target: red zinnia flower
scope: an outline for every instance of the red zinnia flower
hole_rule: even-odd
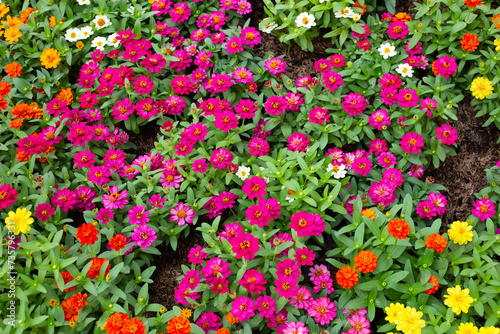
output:
[[[87,224],[83,224],[76,230],[78,231],[75,237],[79,240],[80,240],[82,245],[88,244],[89,245],[93,245],[98,239],[97,235],[99,234],[99,230],[98,232],[95,227],[92,223],[85,223]]]
[[[82,295],[80,291],[80,293],[76,294],[61,302],[61,305],[63,309],[66,322],[67,321],[74,321],[74,322],[78,321],[78,312],[84,308],[82,307],[87,305],[87,301],[85,299],[87,298],[87,294]]]
[[[107,259],[99,258],[96,257],[89,261],[89,263],[92,262],[92,264],[87,273],[88,277],[92,279],[100,276],[100,270],[103,264],[104,264],[109,261]],[[104,276],[108,274],[111,267],[111,266],[108,262],[107,267]]]
[[[463,49],[469,52],[476,50],[479,44],[479,37],[472,33],[466,33],[460,42],[462,46]]]
[[[438,254],[439,253],[444,251],[447,245],[447,241],[444,237],[443,235],[435,234],[433,233],[427,237],[425,243],[428,248],[431,249],[436,250]]]
[[[338,283],[342,288],[349,289],[352,287],[354,287],[357,283],[359,279],[359,275],[358,274],[354,268],[347,266],[345,266],[336,272],[336,279]]]
[[[108,244],[112,250],[113,248],[115,251],[119,251],[120,249],[124,249],[127,243],[126,241],[126,237],[124,235],[120,234],[113,236],[108,243]]]
[[[354,264],[357,270],[363,273],[373,272],[377,267],[377,261],[378,257],[372,251],[368,250],[364,251],[360,251],[356,257],[354,259],[355,263]]]
[[[401,219],[394,219],[389,222],[388,227],[388,233],[397,239],[406,239],[411,229],[407,222]]]
[[[438,290],[439,286],[439,282],[437,278],[435,276],[431,275],[428,282],[426,283],[433,283],[434,285],[433,287],[425,291],[423,291],[427,293],[428,294],[432,294],[436,292]]]
[[[65,271],[61,271],[61,274],[63,278],[64,282],[64,284],[67,284],[69,282],[74,280],[74,278],[69,272]],[[74,285],[73,287],[62,290],[65,292],[70,291],[74,291],[75,289]],[[56,283],[56,287],[58,287],[57,282]]]
[[[470,8],[474,8],[478,6],[482,5],[482,0],[465,0],[465,2],[464,4]]]

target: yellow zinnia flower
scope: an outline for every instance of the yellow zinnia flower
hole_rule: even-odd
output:
[[[394,323],[396,319],[398,319],[405,308],[403,304],[397,303],[395,304],[391,303],[390,306],[385,308],[385,313],[386,311],[387,316],[385,320],[391,323]]]
[[[6,227],[11,231],[15,228],[15,235],[17,235],[21,232],[26,233],[32,229],[30,225],[35,221],[31,216],[31,211],[27,211],[26,208],[21,209],[19,208],[15,211],[17,212],[11,211],[8,213],[8,217],[5,220]]]
[[[469,322],[467,323],[460,323],[458,330],[454,333],[459,334],[477,334],[478,332],[478,327],[474,326],[474,324]]]
[[[448,231],[448,235],[451,240],[456,244],[462,245],[472,241],[473,235],[474,235],[472,231],[472,226],[468,225],[467,222],[466,222],[457,221],[453,222]]]
[[[0,4],[0,18],[3,18],[10,10],[10,8],[4,4],[2,4],[4,3]]]
[[[56,49],[52,48],[47,48],[40,56],[40,60],[42,65],[47,69],[52,68],[56,68],[61,60],[60,55]]]
[[[13,27],[8,29],[6,29],[4,34],[5,40],[9,42],[9,44],[13,42],[17,42],[22,35],[21,31],[17,27]]]
[[[495,51],[498,51],[496,52],[500,51],[500,39],[495,39],[494,42],[495,47]]]
[[[402,311],[400,316],[395,320],[396,328],[397,330],[401,331],[406,334],[420,334],[422,328],[426,325],[425,321],[421,319],[424,312],[418,311],[414,308],[408,306]]]
[[[471,84],[471,89],[470,89],[473,95],[476,99],[483,99],[487,97],[493,93],[493,88],[490,81],[488,79],[481,77],[477,77],[479,78],[474,79],[472,83]]]
[[[479,330],[479,334],[500,334],[500,329],[496,327],[492,326],[488,327],[481,327]]]
[[[11,28],[15,27],[17,28],[23,24],[24,24],[22,20],[20,18],[13,16],[15,17],[11,17],[9,14],[6,19],[8,20],[4,21],[1,21],[2,25],[6,24]]]
[[[453,309],[451,310],[458,316],[461,312],[468,313],[469,306],[474,300],[469,294],[469,289],[467,288],[462,290],[460,286],[458,285],[453,288],[448,288],[447,291],[448,295],[444,295],[445,299],[444,304]]]

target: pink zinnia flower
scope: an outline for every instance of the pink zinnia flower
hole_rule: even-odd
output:
[[[282,334],[307,334],[309,333],[309,329],[307,327],[306,328],[304,323],[300,322],[296,322],[292,321],[292,322],[287,323],[284,328]]]
[[[416,211],[419,216],[423,219],[423,218],[427,218],[431,219],[436,216],[437,216],[437,210],[434,206],[432,202],[428,200],[424,200],[426,201],[419,202],[416,208]]]
[[[387,144],[385,140],[386,139],[382,139],[376,138],[378,139],[372,140],[370,142],[370,148],[369,152],[372,152],[377,156],[382,153],[388,151]]]
[[[336,72],[330,71],[329,70],[324,72],[323,77],[323,85],[328,88],[331,92],[333,92],[339,87],[343,85],[343,79],[341,75]]]
[[[136,78],[136,79],[133,83],[133,87],[136,93],[143,95],[147,95],[151,93],[151,92],[154,88],[154,82],[148,77],[143,75]]]
[[[242,278],[239,282],[239,285],[244,287],[250,294],[261,294],[266,290],[266,286],[267,282],[263,274],[259,270],[255,269],[250,269],[245,272]]]
[[[310,302],[312,298],[312,295],[309,289],[304,286],[302,286],[296,291],[294,295],[292,295],[289,299],[289,304],[296,307],[298,309],[308,309],[310,306]]]
[[[430,98],[426,98],[422,100],[421,103],[420,107],[422,111],[426,111],[428,117],[431,117],[433,111],[437,110],[437,101],[433,99],[431,100]]]
[[[234,37],[227,41],[225,45],[225,50],[226,52],[231,54],[235,54],[244,50],[243,47],[243,41],[241,37],[235,36]]]
[[[420,100],[420,99],[417,94],[416,90],[411,90],[411,92],[409,88],[405,88],[401,90],[400,90],[396,96],[396,97],[400,103],[401,108],[409,108],[417,106],[417,105]]]
[[[444,56],[439,58],[432,64],[432,70],[435,75],[440,75],[446,78],[449,78],[449,76],[457,74],[456,73],[457,68],[458,70],[458,66],[455,58],[451,58],[448,56]]]
[[[314,293],[317,293],[321,291],[326,289],[328,295],[334,292],[333,283],[333,281],[330,276],[322,275],[323,276],[315,277],[313,280],[314,287],[313,290]]]
[[[269,152],[269,146],[268,141],[262,138],[254,138],[250,140],[248,147],[248,151],[250,155],[258,157],[259,156],[267,155]]]
[[[367,157],[359,157],[361,158],[356,158],[352,164],[352,168],[354,169],[354,174],[360,174],[365,177],[371,171],[373,164]]]
[[[185,21],[189,19],[190,14],[192,10],[188,8],[188,4],[184,2],[180,2],[182,3],[174,4],[173,7],[169,10],[169,14],[172,19],[173,23],[180,23]]]
[[[451,125],[446,125],[444,124],[439,127],[437,127],[435,131],[437,139],[441,140],[442,143],[446,145],[451,145],[455,143],[458,138],[457,134],[457,130],[451,128]]]
[[[377,158],[378,163],[384,167],[384,168],[388,168],[392,166],[397,164],[397,162],[396,158],[393,153],[387,152],[382,152]]]
[[[370,327],[370,323],[367,318],[363,315],[357,314],[352,314],[348,319],[349,322],[352,328],[346,333],[351,334],[370,334],[371,332]]]
[[[415,164],[412,164],[412,165],[409,172],[408,171],[408,175],[415,177],[419,179],[423,176],[424,170],[424,166]]]
[[[380,181],[382,182],[375,182],[371,185],[369,189],[368,194],[374,204],[381,203],[386,207],[396,200],[396,195],[394,194],[395,188],[388,183]]]
[[[147,226],[147,224],[142,224],[133,230],[131,236],[135,246],[139,246],[143,249],[145,249],[150,246],[157,239],[156,232],[155,230]]]
[[[150,205],[154,208],[158,209],[162,209],[163,208],[163,204],[166,200],[165,198],[158,194],[153,194],[150,199],[147,200]]]
[[[215,277],[209,284],[210,290],[214,293],[224,294],[225,293],[229,292],[228,284],[229,284],[228,280],[224,277]]]
[[[382,88],[380,97],[382,102],[387,105],[390,106],[398,103],[397,94],[398,93],[396,89],[392,87]]]
[[[358,48],[362,49],[366,51],[369,51],[371,45],[369,41],[367,40],[360,40],[357,44]]]
[[[246,84],[252,82],[253,82],[253,73],[245,67],[241,68],[237,68],[232,72],[232,76],[235,82]]]
[[[410,49],[409,47],[410,41],[408,41],[405,46],[405,50],[412,55],[418,54],[421,53],[422,49],[422,42],[418,42],[414,47]]]
[[[242,256],[245,260],[250,260],[255,258],[255,254],[260,250],[259,240],[250,233],[243,232],[236,235],[234,239],[231,240],[232,252],[236,253],[236,258],[241,260]]]
[[[260,32],[253,27],[248,27],[241,30],[241,36],[243,44],[253,47],[259,44],[261,40],[260,33]]]
[[[329,117],[330,119],[330,115],[328,114],[328,110],[325,109],[320,107],[316,107],[316,108],[311,109],[308,116],[309,122],[310,122],[322,125],[330,122]]]
[[[185,223],[189,224],[193,222],[193,217],[197,216],[194,214],[194,210],[190,209],[190,206],[186,205],[182,202],[179,202],[176,207],[170,210],[171,215],[170,220],[175,222],[180,226],[182,227]]]
[[[200,246],[196,246],[196,247],[190,249],[189,253],[188,254],[188,258],[189,262],[195,265],[200,264],[202,264],[204,259],[209,256],[203,250],[204,248]]]
[[[195,160],[192,165],[192,169],[191,170],[195,172],[204,173],[207,171],[209,166],[206,160],[204,159],[197,159],[199,160]]]
[[[397,188],[395,187],[400,187],[403,183],[403,176],[401,171],[395,168],[389,168],[383,171],[383,176],[381,180],[381,182],[387,183],[392,187]]]
[[[334,54],[334,55],[329,57],[328,60],[333,67],[339,68],[344,66],[346,62],[345,59],[345,57],[341,54]]]
[[[225,110],[225,111],[221,113],[215,114],[215,122],[214,124],[216,128],[225,132],[226,134],[229,130],[237,128],[239,124],[237,116],[231,111]]]
[[[285,259],[285,260],[278,262],[277,263],[277,269],[275,274],[279,277],[285,276],[289,276],[295,278],[299,278],[300,274],[301,274],[299,265],[293,260],[291,259]]]
[[[336,316],[337,307],[335,307],[335,303],[330,301],[329,297],[321,297],[315,300],[312,300],[310,307],[308,310],[308,316],[314,317],[315,322],[323,326],[330,323]]]
[[[17,202],[17,198],[18,194],[16,189],[12,188],[13,187],[9,184],[5,184],[0,187],[0,210],[4,209],[11,206],[16,202]]]
[[[400,88],[402,84],[402,80],[399,78],[397,74],[393,74],[387,73],[383,75],[381,79],[379,79],[379,83],[382,85],[381,89],[383,90],[389,88],[399,89]]]
[[[172,88],[173,93],[181,95],[186,95],[193,91],[193,84],[188,76],[184,75],[178,75],[171,80],[170,84]]]
[[[389,35],[392,39],[404,39],[409,32],[409,30],[405,22],[397,21],[393,21],[389,26],[387,31]]]
[[[100,208],[102,209],[99,209],[98,213],[95,217],[95,219],[100,220],[102,220],[102,224],[105,224],[114,218],[114,212],[110,209],[104,208]]]
[[[246,215],[246,219],[249,220],[250,224],[259,226],[259,228],[263,228],[264,226],[268,226],[271,219],[272,219],[268,209],[264,206],[266,205],[256,204],[258,205],[252,205],[245,211]]]
[[[281,58],[277,58],[273,57],[271,58],[266,60],[264,64],[264,68],[268,69],[271,74],[276,75],[287,72],[286,71],[286,64]]]
[[[38,205],[37,204],[35,211],[35,216],[43,222],[45,222],[49,220],[51,216],[55,214],[55,208],[54,208],[48,203],[42,203]]]
[[[306,265],[310,266],[313,265],[313,262],[315,258],[315,255],[313,250],[311,250],[304,246],[305,247],[299,248],[297,249],[295,255],[294,253],[294,258],[298,265]]]
[[[439,193],[430,192],[429,195],[428,201],[432,202],[434,206],[436,209],[438,215],[443,215],[446,211],[446,209],[447,201],[445,196]]]
[[[273,236],[270,241],[272,249],[273,248],[277,247],[280,245],[287,242],[294,241],[291,234],[287,233],[279,232],[277,234],[273,235]],[[287,256],[288,252],[291,248],[292,247],[288,247],[278,254],[276,254],[276,258],[280,258],[284,256]]]
[[[264,179],[257,176],[254,176],[250,178],[245,180],[245,183],[242,188],[243,192],[247,195],[249,195],[249,199],[259,198],[259,199],[264,197],[262,196],[268,192],[266,190],[267,184]]]
[[[236,104],[234,109],[239,116],[243,119],[249,119],[254,117],[255,113],[258,109],[255,105],[255,101],[248,99],[242,99],[237,103]]]
[[[388,126],[391,124],[390,117],[388,114],[387,110],[383,109],[379,109],[372,113],[369,117],[369,125],[373,126],[373,127],[377,128],[378,131],[382,130],[384,126]]]
[[[422,152],[421,146],[422,148],[424,145],[423,137],[421,136],[416,132],[408,132],[402,137],[401,138],[400,145],[402,150],[409,154],[410,153],[416,154]]]
[[[473,210],[472,208],[472,214],[477,217],[482,221],[486,221],[485,220],[494,216],[496,212],[495,205],[491,200],[486,198],[482,198],[477,201],[473,204],[474,208]]]
[[[298,291],[298,280],[295,278],[291,276],[278,276],[278,278],[274,281],[276,287],[275,291],[278,292],[278,296],[281,297],[288,299]]]
[[[270,96],[266,101],[263,106],[267,113],[271,115],[278,115],[285,112],[287,106],[287,102],[285,98],[284,97],[276,96]]]
[[[75,192],[70,190],[70,189],[65,188],[63,189],[57,189],[52,198],[51,199],[51,203],[57,207],[60,207],[61,211],[65,212],[74,208],[77,202],[77,196]]]
[[[126,199],[128,195],[128,190],[124,190],[120,193],[118,192],[118,188],[117,186],[113,186],[109,188],[110,195],[106,194],[102,195],[103,200],[102,201],[103,206],[106,208],[112,209],[116,209],[118,208],[123,209],[124,205],[128,204],[128,200],[126,200]]]
[[[213,312],[206,312],[202,314],[201,314],[195,323],[198,327],[202,328],[205,333],[207,333],[210,331],[217,331],[221,326],[221,322],[220,324],[219,320],[222,319]]]
[[[255,304],[254,300],[245,296],[240,296],[233,301],[231,305],[231,312],[233,316],[238,318],[239,322],[243,322],[248,320],[255,315]]]
[[[290,219],[291,223],[290,224],[290,228],[296,231],[298,237],[303,237],[301,236],[307,237],[311,235],[315,229],[314,224],[315,226],[314,216],[306,211],[301,211],[299,212],[294,212]]]
[[[357,93],[350,93],[345,96],[343,102],[342,100],[343,110],[346,112],[351,116],[355,116],[362,113],[366,108],[367,104],[366,100],[361,94]]]
[[[258,297],[255,302],[256,309],[259,313],[260,318],[270,318],[272,315],[276,310],[276,300],[270,296],[266,295],[263,296],[259,297]]]
[[[292,151],[306,152],[307,150],[307,146],[309,145],[310,141],[304,133],[296,132],[298,133],[293,133],[288,139],[288,149]]]

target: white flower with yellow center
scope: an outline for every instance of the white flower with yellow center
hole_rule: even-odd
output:
[[[381,55],[382,55],[384,59],[387,59],[396,55],[397,53],[395,50],[395,46],[393,46],[389,43],[383,43],[385,44],[381,44],[378,50],[380,54]]]
[[[82,35],[81,39],[85,39],[89,37],[93,34],[93,30],[91,26],[87,26],[80,29]]]
[[[331,171],[335,179],[343,179],[346,175],[347,172],[344,164],[338,165],[332,165],[330,164],[327,169],[327,171]]]
[[[277,27],[278,27],[278,24],[272,21],[268,23],[261,29],[263,32],[270,33]]]
[[[239,166],[239,167],[236,173],[234,174],[238,177],[243,181],[245,181],[250,175],[250,167],[243,166]]]
[[[295,21],[297,27],[303,27],[307,29],[311,28],[312,26],[316,26],[315,18],[314,15],[310,14],[306,13],[308,12],[304,12],[300,14],[299,15]]]
[[[400,64],[396,70],[396,71],[404,77],[412,77],[413,75],[413,71],[412,67],[408,64],[404,63],[405,64]]]
[[[78,4],[81,5],[88,5],[90,4],[90,0],[77,0]]]
[[[92,22],[95,24],[96,31],[111,25],[111,21],[110,20],[107,16],[103,15],[97,15]]]
[[[127,10],[131,15],[133,15],[135,10],[135,7],[134,6],[130,6]]]
[[[348,7],[345,7],[339,11],[335,12],[335,17],[338,18],[352,18],[356,15],[352,8]]]
[[[285,199],[286,200],[290,203],[294,201],[296,199],[289,196],[292,195],[296,193],[296,192],[290,189],[287,189],[287,195]],[[282,190],[286,188],[283,185],[281,188]]]
[[[97,37],[92,40],[91,46],[94,47],[99,50],[103,51],[105,46],[107,45],[107,39],[104,37]]]
[[[114,47],[118,47],[120,43],[119,39],[118,41],[117,38],[118,34],[116,33],[109,35],[107,40],[107,44]]]
[[[81,31],[77,28],[71,28],[66,31],[65,38],[68,42],[75,42],[82,38],[83,36]]]

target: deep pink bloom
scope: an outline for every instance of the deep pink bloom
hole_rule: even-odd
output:
[[[473,210],[472,208],[472,214],[477,217],[482,221],[486,221],[485,220],[494,216],[496,212],[495,205],[490,199],[484,198],[482,198],[478,200],[473,204],[474,208]]]
[[[346,112],[351,116],[355,116],[361,113],[366,109],[367,103],[366,99],[360,94],[358,93],[350,93],[345,96],[343,102],[342,100],[343,110]]]
[[[232,250],[236,254],[236,258],[241,260],[242,256],[245,260],[250,260],[255,258],[255,255],[258,251],[260,249],[259,240],[250,233],[243,232],[236,235],[234,239],[231,240]]]
[[[399,89],[400,88],[402,84],[402,80],[399,78],[397,74],[393,74],[387,73],[383,75],[381,79],[379,79],[379,83],[382,85],[381,89],[383,90],[389,88]]]
[[[255,315],[255,304],[254,300],[245,296],[240,296],[235,299],[231,304],[231,312],[233,316],[238,318],[239,322],[243,322],[248,320]]]
[[[323,76],[323,80],[322,84],[326,87],[332,92],[333,92],[339,87],[343,85],[343,79],[341,75],[336,72],[334,72],[329,70],[324,72]]]
[[[295,278],[299,278],[301,274],[299,265],[293,260],[291,259],[285,259],[285,260],[277,262],[277,269],[275,274],[279,277],[285,276],[289,276]]]
[[[393,21],[389,26],[387,31],[389,35],[392,39],[404,39],[409,32],[408,26],[407,26],[405,22],[399,21]]]
[[[294,133],[287,139],[288,143],[288,149],[295,152],[297,151],[302,152],[306,152],[307,150],[307,146],[309,145],[310,141],[304,133],[296,132],[298,133]]]
[[[293,295],[298,291],[298,281],[295,277],[289,276],[278,276],[278,278],[274,281],[276,287],[275,291],[278,292],[278,296],[280,297],[289,298]]]
[[[376,138],[378,139],[372,140],[370,142],[370,148],[369,152],[373,152],[375,156],[377,156],[382,153],[388,151],[387,144],[385,140],[386,139],[382,139]]]
[[[186,95],[192,92],[193,90],[193,84],[188,76],[184,75],[179,75],[175,77],[174,77],[170,83],[173,93],[181,95]]]
[[[335,307],[335,303],[330,301],[329,297],[321,297],[315,300],[312,300],[310,307],[308,310],[308,316],[314,317],[315,322],[323,326],[330,323],[336,316],[337,307]]]
[[[314,280],[315,277],[317,277],[325,275],[330,277],[330,272],[325,265],[315,265],[315,266],[309,269],[309,273],[308,275],[311,281]]]
[[[225,261],[218,257],[216,257],[207,261],[205,267],[202,267],[203,279],[204,277],[206,281],[209,285],[219,274],[226,278],[232,273],[229,269],[229,263]]]
[[[294,212],[290,219],[291,223],[290,228],[296,231],[298,237],[303,237],[301,236],[307,237],[311,235],[315,228],[314,216],[306,211],[302,211],[298,212]]]
[[[206,160],[204,159],[197,159],[199,160],[195,160],[192,165],[192,169],[191,170],[195,172],[204,173],[207,171],[209,166]]]
[[[98,213],[95,217],[95,219],[100,220],[102,220],[102,224],[105,224],[114,218],[114,212],[110,209],[105,208],[101,208]]]
[[[196,247],[190,249],[188,256],[188,258],[189,262],[195,265],[203,263],[203,261],[208,255],[203,250],[204,248],[200,246],[196,246]]]
[[[67,135],[67,139],[76,146],[85,146],[92,138],[92,134],[91,130],[89,126],[83,122],[78,122],[80,123],[74,124],[70,127]]]
[[[310,291],[307,287],[303,286],[296,291],[296,293],[289,298],[289,304],[296,307],[298,309],[308,309],[310,306],[310,302],[312,298],[312,295]]]
[[[135,246],[139,246],[143,249],[145,249],[150,246],[157,239],[156,232],[155,230],[147,226],[147,224],[142,224],[134,229],[131,235],[131,236]]]
[[[18,194],[16,189],[14,188],[9,184],[5,184],[0,187],[0,210],[4,209],[11,206],[16,202],[17,202],[17,198]]]
[[[330,122],[329,117],[330,119],[330,115],[328,114],[328,110],[320,107],[316,107],[316,108],[311,109],[308,116],[309,122],[310,122],[318,124],[323,125]]]
[[[292,322],[287,323],[284,328],[282,334],[307,334],[309,333],[309,329],[307,327],[306,328],[304,323],[300,322],[296,322],[292,321]]]
[[[128,200],[126,200],[126,199],[128,195],[128,190],[124,190],[120,193],[117,186],[113,186],[109,188],[109,195],[107,194],[103,194],[102,197],[102,203],[105,208],[113,209],[117,209],[118,208],[123,209],[124,205],[128,204]]]
[[[253,27],[248,27],[241,30],[241,36],[243,44],[253,47],[259,44],[261,40],[260,33],[260,32]]]
[[[417,94],[416,90],[410,90],[409,88],[405,88],[401,90],[400,90],[396,96],[396,97],[400,103],[401,108],[409,108],[417,106],[420,100],[420,99]]]
[[[398,169],[394,168],[387,168],[387,169],[383,171],[383,176],[381,180],[381,182],[383,182],[387,183],[394,188],[399,187],[403,184],[403,177],[402,173],[403,172]]]
[[[435,131],[437,139],[441,140],[442,143],[446,145],[451,145],[455,143],[458,138],[457,134],[457,130],[451,128],[451,125],[446,125],[444,124],[439,127],[437,127]]]
[[[259,228],[263,228],[264,226],[268,226],[271,219],[272,219],[268,209],[264,206],[266,205],[256,204],[258,205],[251,205],[245,212],[247,221],[248,219],[250,223],[250,224],[259,226]]]
[[[188,20],[192,10],[188,8],[188,4],[186,2],[182,2],[180,3],[174,4],[170,10],[169,9],[169,14],[172,19],[173,23],[180,23],[185,21]]]
[[[205,333],[207,333],[210,331],[217,331],[222,325],[220,322],[221,317],[217,316],[214,312],[204,312],[204,313],[200,315],[196,322],[195,322],[198,327],[202,328]]]
[[[354,174],[360,174],[365,177],[371,171],[373,164],[367,157],[361,157],[355,159],[352,165],[353,171],[354,169]]]
[[[433,203],[434,206],[438,215],[443,215],[446,211],[446,209],[447,201],[445,196],[439,193],[430,192],[428,200]]]
[[[391,124],[390,117],[386,109],[379,109],[372,113],[369,117],[369,125],[373,126],[373,127],[377,128],[378,131],[382,130],[384,126],[386,127],[390,125]]]
[[[245,183],[242,188],[243,192],[247,195],[249,195],[248,199],[261,198],[267,193],[266,189],[267,185],[266,181],[264,179],[257,176],[254,176],[250,178],[245,180]]]
[[[143,75],[136,78],[136,79],[133,83],[133,87],[136,93],[143,95],[147,95],[151,93],[151,92],[154,88],[154,82],[148,77]]]
[[[243,226],[239,225],[238,222],[234,222],[230,224],[228,223],[225,224],[225,231],[220,233],[219,237],[219,241],[221,241],[221,238],[224,238],[230,242],[236,235],[242,232],[243,232]]]
[[[239,116],[243,119],[249,119],[254,117],[255,113],[258,109],[255,105],[255,101],[248,99],[242,99],[237,103],[236,104],[234,109]]]
[[[189,287],[190,290],[194,290],[199,285],[200,281],[200,275],[198,271],[196,270],[190,270],[185,273],[185,274],[181,281],[181,285],[185,285],[185,286]]]
[[[163,208],[163,203],[167,200],[159,194],[153,194],[150,199],[147,200],[150,205],[154,208],[161,209]]]
[[[424,145],[423,137],[421,136],[416,132],[408,132],[402,137],[401,138],[400,145],[402,150],[409,154],[410,153],[416,154],[422,152],[421,146],[422,148]]]
[[[209,91],[212,94],[220,93],[229,91],[229,88],[234,85],[234,83],[230,76],[227,74],[219,74],[213,73],[210,78],[204,85],[205,90]]]
[[[408,175],[415,177],[419,179],[423,176],[424,170],[424,166],[419,165],[415,164],[412,164],[412,165],[409,172],[408,171]]]
[[[270,241],[272,249],[273,248],[277,247],[282,244],[290,241],[294,242],[292,235],[288,233],[278,232],[277,234],[273,235],[273,236]],[[292,247],[289,247],[284,250],[278,254],[276,254],[276,258],[280,258],[284,256],[287,256],[288,252],[291,248]]]
[[[370,33],[370,29],[368,25],[366,24],[363,25],[364,33],[362,34],[358,33],[353,30],[352,33],[352,37],[355,39],[366,39],[369,37]]]
[[[395,187],[390,184],[386,182],[375,182],[371,185],[369,189],[368,194],[374,204],[381,203],[386,207],[396,200],[396,196],[394,193]]]
[[[235,36],[226,42],[225,46],[225,50],[226,52],[231,54],[235,54],[244,50],[243,47],[243,40],[241,37]]]
[[[311,250],[304,246],[305,247],[299,248],[297,249],[295,255],[294,253],[294,258],[298,265],[306,265],[310,266],[313,265],[313,262],[315,258],[315,255],[313,250]]]
[[[240,281],[238,282],[240,286],[242,286],[251,294],[260,294],[266,291],[266,286],[267,282],[264,276],[259,270],[255,269],[248,269],[245,273]]]
[[[57,189],[51,199],[51,203],[56,207],[60,207],[61,211],[67,212],[65,211],[71,210],[75,207],[77,200],[77,196],[75,192],[70,190],[70,189],[65,188],[63,189]]]
[[[346,333],[351,334],[370,334],[371,332],[370,327],[370,323],[366,317],[366,316],[358,314],[354,314],[347,318],[352,328]]]
[[[427,218],[431,219],[436,216],[437,216],[437,209],[434,207],[433,202],[429,201],[430,200],[427,200],[420,202],[417,204],[416,211],[419,216],[423,219],[423,218]]]
[[[432,64],[432,70],[435,75],[440,75],[446,78],[449,78],[449,76],[457,74],[456,73],[457,68],[458,70],[458,66],[455,58],[452,58],[448,56],[444,56],[439,58]]]
[[[212,163],[214,168],[219,169],[226,169],[233,159],[233,156],[231,152],[224,148],[219,148],[221,149],[215,149],[210,158],[210,163]]]
[[[409,47],[410,41],[408,41],[405,46],[405,50],[412,55],[418,54],[422,52],[422,42],[418,42],[414,47],[410,49]]]
[[[266,60],[264,64],[264,68],[268,69],[269,72],[274,75],[278,75],[281,73],[285,73],[286,71],[286,63],[282,60],[284,59],[278,58],[273,57],[271,58]]]
[[[269,154],[269,145],[266,139],[260,138],[254,138],[252,139],[251,139],[248,146],[248,150],[249,154],[256,157],[265,155]]]
[[[357,44],[358,48],[362,49],[366,51],[369,51],[370,49],[371,44],[370,43],[368,40],[360,40]]]
[[[195,215],[194,210],[190,209],[190,206],[186,205],[182,202],[179,202],[176,207],[170,210],[170,214],[173,214],[170,218],[170,220],[175,222],[180,226],[182,227],[185,223],[189,224],[193,222],[193,217],[197,216]]]
[[[225,132],[226,134],[229,130],[237,128],[239,124],[237,116],[231,111],[229,111],[225,110],[225,111],[221,113],[215,114],[215,122],[214,124],[216,128]]]
[[[255,302],[256,309],[259,313],[260,318],[270,318],[272,315],[276,310],[276,300],[270,296],[266,295],[263,296],[259,297],[258,297]]]
[[[433,112],[433,111],[437,110],[437,101],[433,99],[431,100],[430,98],[426,98],[421,101],[421,105],[420,106],[421,110],[425,110],[427,114],[428,117],[431,117]]]
[[[235,82],[246,84],[252,82],[253,80],[253,73],[245,67],[241,67],[243,68],[239,68],[235,69],[232,73],[232,76]]]
[[[38,205],[37,205],[35,210],[35,214],[36,218],[37,218],[43,222],[45,222],[49,220],[51,216],[55,214],[55,208],[54,208],[48,203],[42,203]]]
[[[217,277],[213,279],[209,285],[210,289],[213,293],[217,293],[222,294],[229,292],[228,283],[229,285],[227,278],[223,277]]]
[[[323,290],[327,290],[327,294],[331,294],[334,290],[333,285],[333,281],[331,277],[326,275],[321,275],[323,276],[315,277],[313,280],[314,287],[313,290],[314,293],[318,293]]]
[[[392,87],[385,87],[387,88],[382,88],[380,96],[382,102],[387,105],[390,106],[398,103],[397,94],[397,89],[396,89]]]
[[[273,115],[278,115],[285,112],[285,111],[287,107],[287,102],[285,98],[284,97],[276,96],[270,96],[266,101],[264,104],[264,108],[268,114]]]
[[[341,54],[334,54],[334,55],[329,57],[328,60],[333,67],[339,68],[344,66],[346,62],[345,59],[345,57]]]
[[[236,203],[235,201],[238,197],[238,196],[228,191],[224,191],[219,194],[220,204],[221,209],[232,208],[234,207],[232,206]]]

